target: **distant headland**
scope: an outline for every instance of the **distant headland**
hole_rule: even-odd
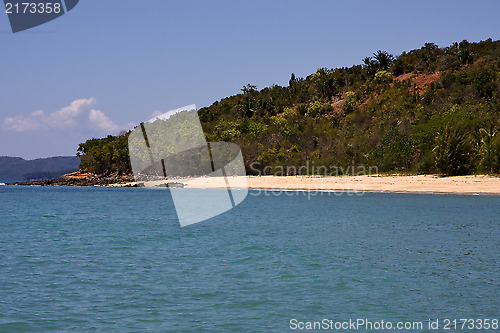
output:
[[[78,170],[80,163],[80,158],[76,156],[62,156],[29,160],[17,157],[0,156],[0,178],[1,182],[45,180],[57,178],[65,174]]]

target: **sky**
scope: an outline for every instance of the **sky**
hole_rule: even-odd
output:
[[[242,86],[250,83],[260,89],[274,84],[287,85],[291,72],[302,78],[322,67],[334,68],[360,64],[363,58],[380,49],[396,55],[422,46],[430,41],[442,47],[465,39],[472,41],[500,38],[500,1],[392,1],[254,0],[250,1],[238,0],[213,1],[207,0],[82,0],[73,10],[52,21],[24,32],[12,33],[6,13],[0,13],[0,156],[17,156],[29,159],[54,156],[75,155],[79,144],[90,138],[116,134],[158,114],[193,103],[199,108],[210,105],[215,101],[239,93]]]

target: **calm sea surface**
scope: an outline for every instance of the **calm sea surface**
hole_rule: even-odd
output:
[[[325,318],[336,321],[363,318],[375,321],[423,321],[440,318],[500,318],[500,196],[423,195],[368,193],[361,196],[324,194],[309,198],[302,192],[292,192],[279,196],[253,193],[238,207],[213,219],[180,229],[168,190],[52,187],[22,187],[0,186],[0,332],[86,331],[123,332],[144,330],[182,332],[290,332],[290,319],[301,321],[320,321]]]

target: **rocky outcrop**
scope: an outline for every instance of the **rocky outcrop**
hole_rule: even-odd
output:
[[[124,184],[134,182],[134,175],[113,173],[100,175],[90,173],[85,170],[78,170],[78,171],[64,175],[56,179],[48,180],[35,181],[21,182],[9,183],[9,185],[43,186],[104,186],[114,184]]]

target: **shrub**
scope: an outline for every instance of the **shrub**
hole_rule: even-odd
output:
[[[289,118],[291,118],[295,116],[296,112],[292,108],[286,107],[285,106],[284,113],[284,117],[288,119]]]
[[[375,82],[379,83],[388,84],[392,82],[393,81],[393,77],[391,73],[387,71],[383,70],[378,72],[375,74]]]
[[[488,130],[482,128],[479,130],[480,140],[479,149],[480,167],[482,171],[489,173],[498,172],[498,165],[497,160],[499,156],[498,144],[497,135],[498,132],[492,127]]]
[[[346,93],[345,98],[344,104],[342,106],[343,111],[347,114],[353,112],[357,111],[359,107],[356,97],[356,94],[351,91]]]
[[[434,149],[436,165],[439,171],[447,175],[453,176],[466,174],[469,172],[472,158],[471,159],[472,148],[467,133],[464,128],[459,125],[448,124],[441,133],[440,132],[436,138],[436,145]]]
[[[480,69],[476,74],[474,80],[474,85],[475,87],[483,98],[489,98],[493,96],[493,92],[496,90],[495,77],[494,72],[484,69]]]
[[[308,106],[306,115],[308,116],[315,117],[320,115],[326,112],[332,111],[333,109],[331,105],[327,103],[323,103],[317,100],[316,101],[310,102]]]
[[[254,136],[256,136],[261,135],[266,133],[268,129],[268,126],[265,124],[264,123],[251,121],[247,126],[247,129],[250,134]]]

